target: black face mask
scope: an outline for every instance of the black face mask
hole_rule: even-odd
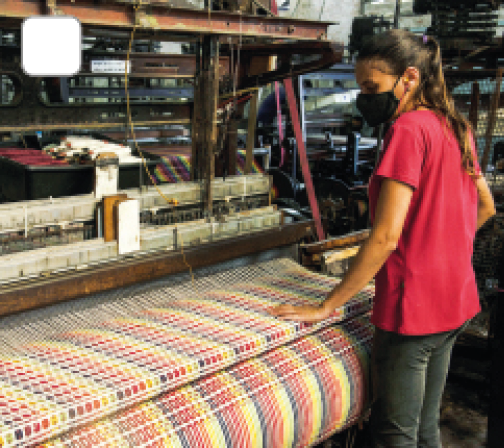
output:
[[[374,94],[358,94],[356,102],[356,106],[370,127],[374,127],[389,120],[395,113],[400,103],[400,100],[396,98],[393,91],[395,88],[400,78],[399,77],[390,91]]]

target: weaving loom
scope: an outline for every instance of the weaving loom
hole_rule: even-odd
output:
[[[339,280],[307,271],[289,258],[276,258],[240,267],[217,267],[194,280],[167,278],[145,285],[137,285],[110,293],[104,293],[2,319],[0,323],[0,446],[172,447],[308,446],[354,423],[365,407],[367,394],[367,363],[372,333],[368,318],[373,290],[369,286],[327,320],[315,325],[277,320],[268,314],[267,308],[281,303],[304,304],[319,302]]]

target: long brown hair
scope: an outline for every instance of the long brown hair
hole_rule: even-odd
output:
[[[469,121],[456,109],[453,99],[447,89],[442,68],[441,50],[438,41],[429,35],[425,44],[422,36],[418,36],[408,31],[399,29],[392,29],[373,36],[364,41],[363,45],[358,54],[357,61],[384,61],[390,69],[392,75],[401,76],[408,67],[416,67],[420,73],[420,83],[413,96],[412,100],[415,105],[422,105],[433,110],[439,118],[444,117],[452,130],[459,144],[462,155],[462,166],[470,176],[476,176],[474,158],[469,138],[469,129],[475,139],[475,133]]]

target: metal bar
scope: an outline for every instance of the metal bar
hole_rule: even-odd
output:
[[[61,122],[49,124],[42,124],[36,123],[28,125],[16,125],[0,126],[0,132],[21,132],[31,130],[43,131],[73,129],[99,129],[124,128],[124,121],[110,121],[103,123],[98,122],[78,123],[69,123]],[[168,125],[187,125],[191,123],[191,119],[172,119],[160,120],[154,119],[151,121],[135,120],[135,126],[145,126]]]
[[[185,248],[183,253],[168,253],[164,250],[152,255],[140,256],[132,260],[126,259],[119,262],[112,262],[100,267],[94,267],[73,274],[64,273],[45,279],[24,283],[10,287],[0,288],[0,316],[29,310],[88,295],[156,279],[168,275],[187,271],[187,263],[194,269],[200,268],[244,256],[296,243],[311,234],[313,221],[306,221],[298,223],[285,225],[272,230],[260,231],[249,236],[242,236],[202,245],[196,248]]]
[[[198,151],[201,145],[201,136],[200,138],[201,130],[201,109],[200,107],[202,94],[201,87],[202,78],[201,71],[201,43],[199,39],[195,46],[195,67],[194,90],[194,102],[198,107],[194,108],[193,113],[191,131],[192,147],[191,170],[191,180],[193,181],[201,178],[201,174],[199,170],[199,156]]]
[[[315,243],[301,245],[300,248],[311,254],[319,254],[328,250],[334,249],[356,244],[363,241],[369,237],[370,232],[369,228],[364,230],[360,231],[341,236],[336,238],[322,241]]]
[[[212,201],[213,203],[212,181],[215,175],[215,151],[218,137],[217,116],[217,108],[219,89],[219,41],[217,36],[203,36],[202,64],[203,72],[203,79],[201,103],[201,107],[204,111],[203,132],[204,136],[203,159],[204,163],[202,170],[204,173],[204,205],[206,213],[210,216],[213,210]]]
[[[305,110],[305,97],[313,96],[313,93],[310,94],[309,89],[305,89],[303,81],[304,79],[303,75],[299,75],[299,86],[300,111],[301,126],[302,130],[303,140],[306,145],[307,137],[307,124]]]
[[[142,88],[128,87],[130,97],[157,97],[180,98],[185,98],[192,99],[194,94],[193,88],[154,88],[140,87]],[[124,89],[116,88],[86,87],[73,87],[69,89],[69,96],[76,98],[101,98],[105,97],[110,98],[122,98],[126,97]]]
[[[488,123],[485,138],[485,148],[481,160],[480,166],[483,173],[486,173],[488,162],[490,155],[492,139],[492,134],[495,127],[496,122],[497,118],[497,111],[500,100],[501,87],[503,70],[504,69],[500,68],[497,73],[496,81],[495,90],[493,95],[488,118]]]
[[[69,0],[59,0],[58,7],[62,14],[77,18],[83,27],[107,27],[115,29],[131,29],[137,20],[143,29],[151,29],[175,34],[180,33],[231,35],[240,35],[258,38],[270,38],[304,40],[318,40],[326,38],[328,26],[336,23],[283,18],[279,17],[253,16],[219,11],[196,10],[156,6],[149,6],[149,15],[143,11],[141,15],[134,16],[133,9],[123,5],[107,3],[102,3],[97,6],[93,1],[85,0],[73,3]],[[46,13],[39,0],[2,0],[1,5],[1,15],[6,18],[13,19],[20,22],[31,16],[45,15]]]
[[[341,87],[331,88],[305,88],[303,87],[304,96],[308,97],[319,96],[326,96],[338,94],[346,93],[350,90],[349,89]]]
[[[343,56],[343,44],[327,42],[276,44],[273,46],[247,46],[245,54],[252,55],[267,52],[268,55],[282,57],[284,63],[277,69],[265,72],[260,74],[244,76],[240,81],[239,88],[254,87],[267,84],[273,81],[279,81],[309,72],[326,69],[341,61]],[[304,55],[302,54],[319,55],[319,59],[297,64],[292,64],[292,55]],[[287,58],[291,58],[290,62]]]
[[[322,226],[317,199],[316,198],[305,147],[302,134],[296,100],[293,87],[292,78],[284,79],[284,84],[286,96],[290,111],[292,123],[297,143],[301,167],[311,209],[317,232],[317,236],[320,242],[324,239],[324,232]]]
[[[226,137],[226,141],[224,151],[224,160],[223,175],[236,175],[237,157],[238,131],[238,125],[239,119],[237,118],[243,116],[243,105],[238,105],[237,108],[231,117]]]
[[[130,55],[131,69],[129,76],[133,77],[164,78],[190,78],[194,77],[196,70],[196,59],[194,55],[151,53],[133,53]],[[115,60],[126,61],[126,52],[107,52],[101,51],[87,50],[83,52],[83,61],[81,65],[81,69],[77,76],[112,76],[109,74],[97,72],[92,72],[92,61]],[[229,58],[224,56],[220,58],[220,72],[224,74],[228,73],[229,65]]]
[[[255,145],[255,132],[257,116],[258,96],[258,92],[254,92],[250,101],[247,136],[246,147],[246,156],[244,174],[250,174],[252,166],[254,155],[253,153]]]
[[[477,130],[478,118],[478,110],[480,94],[479,87],[479,83],[475,80],[472,85],[471,97],[471,101],[469,115],[469,120],[473,128],[474,134],[474,138]]]

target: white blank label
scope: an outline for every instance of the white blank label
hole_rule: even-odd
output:
[[[140,250],[140,222],[139,201],[135,199],[131,199],[122,202],[117,205],[118,221],[118,254],[124,254]]]
[[[35,16],[27,18],[23,23],[21,30],[22,66],[26,74],[30,76],[73,76],[80,70],[81,62],[81,28],[80,23],[76,18],[69,16]]]
[[[91,63],[91,71],[94,73],[116,73],[123,74],[125,73],[126,61],[116,60],[92,60]],[[127,61],[128,73],[130,72],[130,61]]]

